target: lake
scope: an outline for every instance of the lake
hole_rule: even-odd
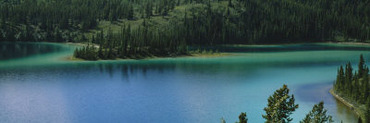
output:
[[[342,121],[346,123],[357,121],[357,117],[346,107],[334,99],[328,92],[335,80],[338,67],[350,61],[356,69],[360,54],[363,54],[368,65],[370,60],[370,45],[352,45],[321,43],[313,44],[276,45],[260,46],[237,46],[215,47],[221,51],[232,52],[234,55],[218,57],[197,57],[163,58],[140,60],[96,61],[66,61],[66,57],[72,55],[75,46],[63,44],[45,43],[21,43],[0,43],[0,122],[123,122],[129,123],[158,122],[193,123],[218,123],[222,117],[228,122],[238,121],[238,115],[242,112],[247,112],[248,121],[252,123],[260,123],[265,122],[261,115],[265,113],[263,109],[267,104],[267,98],[277,89],[287,84],[300,107],[293,114],[293,122],[299,122],[311,110],[313,105],[322,100],[325,102],[325,107],[336,122]]]

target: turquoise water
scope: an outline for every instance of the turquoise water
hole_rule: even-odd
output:
[[[328,92],[336,76],[338,66],[347,62],[357,63],[360,54],[364,55],[366,61],[370,61],[370,46],[349,46],[334,44],[312,44],[290,45],[260,46],[240,46],[241,50],[231,51],[236,55],[210,58],[196,58],[192,57],[174,58],[165,58],[146,60],[133,60],[85,62],[81,61],[64,61],[65,57],[72,54],[74,46],[59,44],[41,44],[54,49],[61,49],[54,52],[45,51],[31,54],[22,55],[22,57],[9,57],[0,61],[0,122],[132,122],[174,122],[182,123],[197,122],[202,123],[219,122],[222,117],[228,122],[237,122],[240,112],[247,112],[248,120],[253,123],[259,123],[264,121],[260,115],[264,114],[263,108],[267,105],[267,97],[284,84],[287,84],[296,98],[299,108],[292,116],[294,118],[293,122],[298,122],[311,110],[312,106],[322,100],[325,101],[325,106],[336,122],[342,120],[346,123],[358,121],[356,117],[348,108],[337,102]]]

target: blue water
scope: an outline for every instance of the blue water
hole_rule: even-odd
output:
[[[320,44],[308,49],[305,45],[280,45],[280,49],[289,48],[278,52],[268,51],[249,51],[243,52],[239,51],[235,55],[219,57],[204,57],[162,58],[147,60],[132,60],[87,62],[81,61],[65,61],[64,57],[71,55],[74,47],[59,44],[54,47],[61,47],[63,53],[42,53],[38,55],[31,54],[21,58],[11,58],[0,61],[0,122],[123,122],[130,123],[135,122],[139,123],[146,122],[169,122],[184,123],[195,122],[204,123],[219,122],[222,117],[228,122],[237,122],[240,112],[247,112],[248,122],[259,123],[264,121],[261,115],[264,114],[263,108],[267,105],[267,99],[272,93],[286,83],[296,97],[296,101],[299,105],[299,109],[293,113],[294,122],[299,122],[311,110],[312,106],[322,100],[325,102],[325,106],[336,122],[344,121],[345,123],[357,121],[357,117],[347,108],[333,98],[328,92],[336,76],[337,67],[347,62],[358,63],[359,54],[363,54],[368,65],[370,60],[370,49],[366,46],[353,46],[325,44]]]

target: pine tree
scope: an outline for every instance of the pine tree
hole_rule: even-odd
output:
[[[340,66],[340,67],[337,73],[337,77],[336,82],[334,86],[334,90],[339,92],[342,88],[343,89],[344,80],[345,76],[344,78],[344,73],[343,66]]]
[[[239,116],[239,123],[247,123],[248,120],[246,112],[242,112]]]
[[[314,105],[313,110],[312,108],[312,112],[311,110],[302,121],[299,122],[302,123],[331,123],[335,121],[332,120],[332,116],[326,114],[328,110],[324,109],[324,102],[321,101],[319,104]]]
[[[349,61],[346,65],[345,74],[345,80],[343,86],[344,90],[345,89],[344,93],[347,97],[348,96],[351,94],[352,90],[351,86],[352,84],[351,85],[353,78],[353,74],[352,72],[353,70],[350,62]]]
[[[362,53],[360,56],[360,60],[358,66],[358,74],[359,78],[361,78],[367,75],[367,72],[365,75],[365,70],[366,68],[364,59]]]
[[[283,123],[287,123],[293,120],[293,119],[289,117],[292,113],[293,112],[298,108],[298,104],[295,104],[295,100],[294,95],[289,95],[289,90],[287,86],[287,85],[284,84],[283,87],[275,91],[273,95],[271,95],[268,99],[268,105],[264,109],[266,113],[266,115],[262,115],[263,118],[266,119],[266,123],[270,123],[273,122],[278,123],[276,122]]]

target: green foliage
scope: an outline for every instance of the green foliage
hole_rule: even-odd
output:
[[[302,41],[310,42],[332,40],[340,38],[347,41],[365,41],[370,39],[370,23],[369,19],[370,7],[365,0],[361,0],[353,2],[349,2],[345,0],[312,0],[308,1],[296,0],[271,0],[267,1],[255,0],[219,0],[215,1],[205,0],[0,0],[0,41],[81,41],[77,37],[96,27],[101,21],[109,21],[113,23],[124,21],[136,21],[145,18],[149,18],[157,16],[163,16],[164,21],[171,22],[171,24],[159,26],[172,26],[172,22],[184,24],[184,27],[175,30],[182,33],[181,38],[184,38],[187,44],[205,44],[209,45],[218,44],[231,44],[236,43],[240,44],[269,43],[282,43]],[[189,12],[179,12],[175,7],[180,5]],[[185,14],[190,16],[184,17]]]
[[[298,104],[295,104],[295,100],[294,95],[289,95],[289,90],[287,87],[287,85],[283,85],[283,87],[275,91],[273,95],[271,95],[268,99],[268,105],[264,109],[266,113],[266,115],[262,115],[265,120],[266,118],[266,123],[272,123],[270,122],[277,123],[287,123],[293,120],[289,117],[292,113],[294,111],[298,108]]]
[[[370,100],[368,97],[367,101],[366,106],[367,109],[365,113],[365,117],[364,121],[370,121]]]
[[[163,30],[159,30],[158,28],[150,28],[147,25],[146,20],[144,20],[142,25],[137,28],[132,29],[130,25],[124,25],[120,32],[114,33],[110,28],[107,32],[107,34],[105,34],[101,31],[95,34],[96,38],[92,38],[91,42],[95,42],[99,44],[99,48],[97,52],[97,56],[101,59],[132,58],[137,59],[155,56],[161,57],[166,56],[172,56],[185,55],[188,53],[186,43],[179,35],[181,35],[180,32],[174,31],[179,27],[177,26],[169,27]]]
[[[336,87],[334,87],[335,91],[337,91],[342,89],[344,88],[340,85],[343,85],[345,82],[344,77],[344,73],[343,66],[340,66],[340,67],[337,73],[338,73],[337,76],[336,82],[334,86]]]
[[[239,116],[239,123],[247,123],[248,120],[246,112],[242,112]]]
[[[289,95],[289,88],[284,83],[283,87],[275,91],[273,95],[271,95],[268,99],[268,106],[264,108],[266,115],[262,115],[263,118],[266,119],[266,123],[287,123],[292,121],[293,119],[289,117],[292,113],[294,111],[298,108],[298,104],[293,103],[295,102],[294,95]],[[332,116],[328,115],[327,116],[327,111],[324,107],[324,103],[322,100],[320,103],[313,106],[313,108],[300,123],[330,123],[335,122],[332,120]],[[236,123],[247,123],[248,120],[246,112],[242,112],[239,116],[239,122]],[[225,119],[221,118],[221,123],[225,123]],[[370,106],[370,102],[369,101],[368,106]],[[367,110],[369,114],[369,110]]]
[[[309,42],[332,40],[336,40],[336,37],[345,37],[345,40],[356,39],[359,41],[369,40],[369,22],[361,21],[364,16],[368,16],[361,10],[368,10],[369,6],[363,6],[368,3],[364,1],[352,2],[324,0],[313,0],[309,1],[295,0],[271,0],[267,1],[253,0],[228,0],[228,2],[225,1],[226,6],[221,6],[217,4],[205,4],[204,6],[188,8],[190,15],[184,23],[189,26],[186,29],[187,40],[189,44],[223,44],[242,43],[246,44],[251,43],[281,43],[302,41]],[[357,6],[362,6],[354,10]],[[337,9],[339,8],[346,8],[344,9]],[[357,28],[352,28],[357,26]]]
[[[302,123],[331,123],[335,121],[332,120],[332,116],[326,114],[328,110],[324,109],[324,102],[320,102],[319,104],[314,105],[313,110],[312,108],[312,112],[311,110],[302,121],[299,122]]]
[[[85,59],[88,60],[97,60],[98,58],[96,51],[97,49],[93,46],[87,45],[89,46],[84,46],[81,48],[76,48],[74,52],[74,57],[79,58]]]
[[[367,76],[368,73],[366,73],[367,69],[368,69],[366,65],[365,66],[365,61],[362,54],[360,56],[360,60],[358,66],[358,78],[362,78]]]
[[[152,7],[168,0],[0,0],[0,41],[52,41],[59,42],[68,41],[83,42],[77,38],[98,25],[101,20],[109,21],[113,23],[123,19],[134,20],[136,15],[146,12],[146,18],[153,16],[152,11]],[[175,7],[168,7],[168,11],[172,10]],[[164,6],[170,6],[169,3]]]
[[[0,0],[0,41],[44,41],[67,42],[84,42],[89,41],[102,46],[98,51],[98,57],[104,59],[125,58],[130,57],[137,58],[148,56],[173,56],[186,53],[186,45],[246,44],[259,44],[326,41],[335,40],[340,37],[347,41],[365,41],[370,39],[370,7],[366,1],[362,0],[351,2],[344,0],[312,0],[308,1],[296,0],[271,0],[265,1],[255,0],[143,0]],[[122,32],[115,30],[110,34],[107,28],[101,27],[106,22],[127,29]],[[98,30],[104,30],[108,34],[97,37],[94,33]],[[347,74],[343,81],[349,81],[354,77]],[[362,69],[358,77],[366,77]],[[350,75],[351,72],[344,72]]]
[[[350,63],[346,64],[346,68],[343,73],[343,70],[342,65],[338,71],[337,78],[336,82],[334,84],[334,88],[335,92],[344,97],[354,101],[357,103],[361,104],[365,104],[367,100],[369,97],[370,84],[369,83],[369,70],[365,63],[363,56],[361,54],[360,59],[360,61],[358,67],[359,67],[357,72],[356,70],[354,76],[353,74],[353,70]]]
[[[344,71],[342,65],[338,71],[336,82],[334,84],[334,89],[335,93],[336,93],[348,101],[355,104],[356,106],[360,107],[361,105],[365,105],[364,107],[366,107],[364,112],[365,114],[365,118],[364,121],[369,121],[369,119],[365,119],[370,115],[365,113],[369,110],[369,107],[366,106],[367,103],[370,103],[370,90],[369,69],[365,63],[366,63],[362,55],[361,54],[360,59],[358,66],[358,71],[355,71],[355,74],[353,74],[353,70],[350,63],[346,64],[345,70]]]

